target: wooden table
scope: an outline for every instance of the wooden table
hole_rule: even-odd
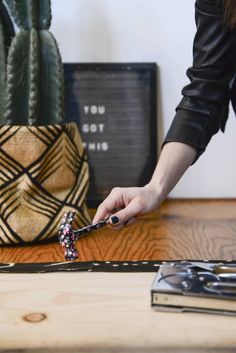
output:
[[[236,318],[201,314],[187,314],[159,313],[152,310],[150,306],[150,289],[155,273],[124,273],[78,272],[74,273],[17,274],[0,274],[0,351],[22,349],[21,352],[61,352],[65,353],[76,352],[82,353],[95,352],[140,352],[144,353],[155,352],[173,352],[177,353],[202,352],[236,352]],[[119,232],[103,229],[81,240],[78,246],[81,256],[79,261],[103,261],[204,259],[219,260],[236,260],[236,200],[226,201],[219,200],[209,201],[186,200],[184,201],[166,201],[158,212],[146,216],[137,224]],[[48,245],[7,248],[0,248],[0,262],[47,262],[64,261],[63,254],[57,243]]]
[[[15,353],[17,349],[21,349],[25,352],[48,352],[50,348],[55,352],[75,352],[79,353],[98,352],[104,353],[109,352],[135,353],[164,352],[182,353],[199,352],[235,352],[236,346],[236,337],[235,332],[236,318],[219,316],[194,314],[163,313],[153,311],[150,306],[150,287],[154,277],[154,273],[79,273],[28,274],[20,275],[12,274],[0,274],[0,349],[12,349]]]
[[[236,200],[172,200],[164,203],[159,211],[150,214],[140,219],[138,223],[134,225],[117,232],[108,228],[104,228],[81,239],[78,245],[80,256],[80,261],[107,260],[111,260],[115,261],[122,260],[174,260],[187,259],[236,260]],[[31,262],[64,261],[63,253],[58,243],[48,245],[7,248],[0,248],[0,262]]]

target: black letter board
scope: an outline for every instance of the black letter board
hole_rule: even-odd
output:
[[[143,186],[149,181],[156,165],[157,153],[157,118],[156,114],[157,90],[156,86],[157,70],[156,64],[150,63],[139,64],[134,63],[130,64],[103,64],[91,63],[86,64],[64,63],[65,81],[66,121],[77,121],[79,126],[84,144],[87,149],[90,168],[90,188],[88,198],[88,205],[95,208],[109,193],[114,186]]]

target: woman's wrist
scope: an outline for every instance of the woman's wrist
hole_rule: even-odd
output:
[[[164,200],[165,200],[169,193],[177,183],[187,169],[191,164],[197,154],[197,150],[191,146],[184,143],[176,142],[169,142],[164,146],[162,151],[157,165],[152,177],[150,181],[147,185],[147,189],[154,193],[156,199],[159,206]]]
[[[144,186],[144,189],[147,190],[148,193],[150,193],[151,198],[155,204],[154,207],[159,207],[166,197],[166,194],[164,190],[164,187],[154,180],[151,180],[149,183]]]

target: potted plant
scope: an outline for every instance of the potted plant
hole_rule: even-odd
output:
[[[58,46],[54,37],[49,30],[51,22],[51,7],[50,0],[5,0],[7,8],[1,2],[0,15],[0,49],[2,53],[0,59],[1,80],[0,117],[0,245],[13,244],[21,244],[51,241],[56,238],[60,221],[65,212],[69,210],[76,211],[75,225],[80,228],[90,222],[85,200],[88,188],[88,165],[86,155],[77,126],[76,122],[64,123],[64,91],[63,68]],[[14,35],[13,27],[7,9],[20,30]]]

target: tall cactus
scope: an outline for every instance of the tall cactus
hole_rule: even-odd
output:
[[[0,123],[3,118],[4,120],[5,108],[5,101],[6,95],[5,97],[6,91],[5,93],[6,87],[6,63],[8,51],[11,41],[14,36],[14,28],[12,22],[5,6],[1,1],[0,3]]]
[[[62,123],[64,114],[64,88],[62,62],[57,44],[52,34],[48,30],[51,23],[51,5],[50,0],[5,0],[15,22],[19,26],[20,30],[13,39],[9,50],[7,66],[7,91],[6,104],[5,123],[15,125],[40,125],[57,124]]]

